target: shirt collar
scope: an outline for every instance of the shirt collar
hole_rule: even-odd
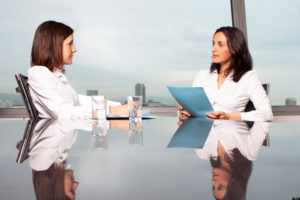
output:
[[[68,81],[65,75],[64,74],[61,69],[58,69],[54,71],[53,74],[61,81],[65,83],[68,83]]]

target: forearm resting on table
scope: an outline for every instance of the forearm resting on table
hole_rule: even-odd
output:
[[[211,112],[206,114],[206,116],[210,119],[214,119],[229,120],[242,120],[240,113],[227,113],[220,111],[214,111],[216,112]]]
[[[122,116],[126,117],[129,116],[129,112],[128,105],[126,104],[118,106],[110,106],[109,113],[110,116]]]
[[[230,113],[228,114],[229,116],[228,120],[235,120],[239,121],[242,120],[240,113]]]

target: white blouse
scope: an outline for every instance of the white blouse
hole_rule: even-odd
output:
[[[230,155],[230,153],[235,147],[239,150],[243,156],[252,161],[256,159],[258,156],[259,151],[264,141],[268,135],[270,126],[270,122],[255,122],[252,128],[250,130],[245,122],[225,120],[215,120],[211,130],[202,149],[194,149],[199,158],[204,159],[208,159],[212,156],[213,158],[218,156],[217,148],[219,140],[226,152]]]
[[[92,112],[91,97],[77,94],[67,79],[65,75],[62,71],[56,70],[53,74],[46,66],[32,66],[28,71],[28,81],[30,88],[30,92],[33,102],[39,113],[39,118],[49,118],[72,119],[87,119],[92,118]],[[119,103],[114,102],[109,105],[119,105]]]
[[[32,138],[30,143],[29,156],[29,164],[32,169],[36,171],[41,171],[46,170],[54,163],[62,163],[66,160],[70,150],[72,146],[76,140],[78,131],[75,129],[68,128],[68,131],[64,131],[61,127],[62,125],[65,126],[65,124],[60,121],[53,121],[50,119],[43,119],[38,122],[34,130]]]
[[[218,76],[217,69],[210,74],[210,70],[201,70],[196,76],[193,83],[193,87],[203,87],[206,94],[215,112],[216,111],[222,111],[228,113],[240,113],[242,120],[253,121],[270,121],[273,119],[273,115],[271,105],[268,97],[260,81],[256,72],[251,70],[244,74],[238,82],[234,82],[232,79],[232,73],[229,74],[220,89],[218,89],[218,83],[217,85]],[[246,106],[250,99],[253,103],[256,110],[248,112],[244,112]]]
[[[94,121],[90,120],[65,120],[45,119],[41,119],[36,125],[33,130],[32,137],[30,143],[29,154],[29,164],[32,169],[38,171],[46,170],[54,163],[62,164],[67,158],[70,150],[72,146],[75,142],[77,138],[78,130],[79,129],[87,131],[91,131],[94,125]]]

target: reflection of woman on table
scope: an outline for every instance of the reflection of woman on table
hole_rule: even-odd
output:
[[[209,159],[212,167],[212,177],[213,193],[216,199],[232,199],[230,200],[238,199],[238,200],[246,198],[247,184],[252,171],[253,161],[257,158],[260,149],[264,141],[268,135],[270,123],[268,122],[255,122],[251,129],[249,130],[248,125],[244,122],[228,121],[221,121],[219,120],[214,122],[214,124],[202,149],[194,149],[199,158],[204,159]]]
[[[70,169],[66,169],[66,166],[68,166],[67,159],[73,145],[76,142],[79,129],[86,131],[92,131],[92,128],[96,128],[100,125],[103,125],[102,129],[114,129],[129,130],[129,120],[111,120],[113,121],[101,120],[96,121],[88,120],[65,120],[41,119],[35,127],[33,131],[29,149],[29,165],[32,169],[33,183],[35,193],[38,200],[68,199],[75,199],[75,193],[79,183],[74,178],[74,172]],[[135,123],[137,128],[141,127],[142,123]]]
[[[62,118],[66,119],[83,118],[92,118],[92,114],[95,118],[98,114],[92,111],[91,98],[87,96],[77,94],[66,77],[64,65],[71,65],[74,53],[77,51],[74,45],[73,36],[73,29],[66,25],[65,24],[53,21],[46,21],[37,28],[34,38],[31,55],[31,67],[28,72],[28,82],[30,86],[30,91],[33,102],[39,113],[39,118]],[[121,104],[114,102],[109,102],[109,105],[111,105],[109,115],[128,116],[128,105],[116,106]]]
[[[67,199],[75,199],[75,192],[79,183],[74,178],[74,172],[70,169],[66,169],[67,158],[71,148],[77,138],[77,127],[87,128],[91,128],[92,124],[88,121],[84,122],[85,121],[53,121],[50,119],[42,119],[36,125],[33,132],[29,150],[29,164],[32,169],[33,183],[35,193],[38,200]]]
[[[267,121],[272,120],[273,116],[269,99],[260,81],[256,72],[252,70],[252,59],[248,49],[248,46],[243,34],[240,30],[234,27],[222,27],[217,29],[214,35],[212,50],[212,62],[210,70],[201,70],[196,76],[193,83],[193,87],[203,87],[215,112],[207,113],[207,117],[213,119],[245,120],[252,121]],[[191,116],[181,105],[178,105],[179,109],[179,116],[181,121]],[[249,100],[251,100],[255,106],[256,110],[248,112],[244,112],[244,111]]]

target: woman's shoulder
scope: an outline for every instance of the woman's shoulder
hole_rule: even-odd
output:
[[[242,77],[242,79],[254,79],[252,78],[258,79],[259,75],[258,77],[258,74],[256,70],[250,70],[246,72]]]
[[[50,75],[53,73],[45,66],[33,66],[29,68],[28,73],[28,77],[30,77],[43,74],[46,75],[46,74]]]
[[[206,70],[200,70],[196,75],[194,78],[193,85],[195,87],[201,86],[203,83],[208,81],[212,78],[210,78],[212,74],[211,74],[209,69],[204,69]]]
[[[258,72],[257,71],[252,69],[252,70],[247,71],[243,76],[258,76]]]
[[[200,70],[197,74],[200,74],[203,75],[201,74],[205,75],[210,74],[210,69],[202,69],[204,70]]]
[[[207,77],[211,75],[211,73],[209,69],[203,69],[205,70],[201,70],[196,74],[195,78],[200,78],[201,77],[202,78]]]
[[[53,74],[47,67],[43,66],[32,66],[28,71],[28,78],[29,84],[34,84],[32,83],[41,84],[45,84],[49,82],[53,82],[55,80],[55,76]]]

